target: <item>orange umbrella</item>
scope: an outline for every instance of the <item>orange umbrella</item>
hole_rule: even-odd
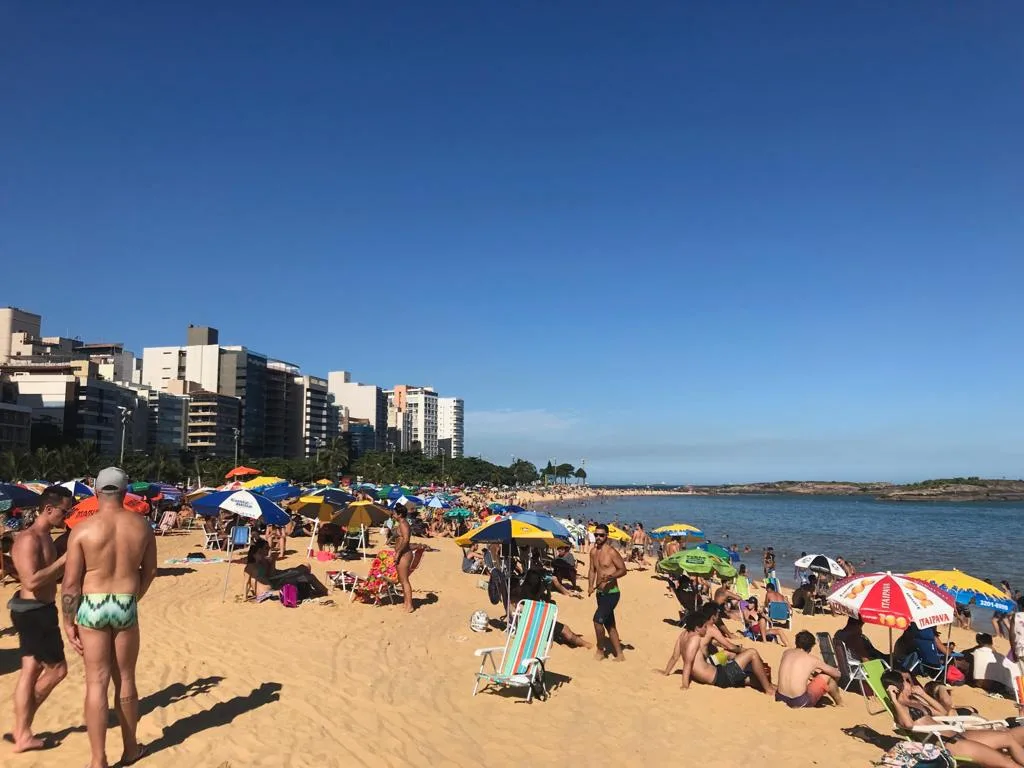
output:
[[[243,466],[238,466],[228,472],[225,476],[226,479],[251,475],[261,475],[261,470]]]
[[[74,506],[65,521],[67,527],[72,528],[80,522],[95,514],[98,510],[98,498],[94,496],[85,499]],[[149,514],[149,505],[142,497],[132,494],[127,494],[124,501],[124,508],[143,515]]]

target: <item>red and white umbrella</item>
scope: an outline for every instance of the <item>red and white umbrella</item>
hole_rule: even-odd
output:
[[[890,629],[905,630],[911,622],[922,628],[951,624],[954,619],[954,602],[952,597],[934,585],[905,575],[878,572],[869,574],[856,574],[837,583],[828,597],[828,603],[838,611],[868,623],[884,626]]]

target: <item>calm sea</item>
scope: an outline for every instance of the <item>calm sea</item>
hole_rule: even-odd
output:
[[[752,573],[760,577],[762,548],[775,547],[778,575],[788,582],[793,578],[792,562],[803,552],[841,556],[856,564],[860,571],[890,570],[897,573],[928,568],[957,568],[995,583],[1007,578],[1016,590],[1024,587],[1024,503],[922,503],[882,502],[863,497],[809,496],[681,496],[625,497],[585,502],[568,502],[549,509],[556,514],[601,521],[642,522],[648,530],[674,522],[690,523],[704,530],[709,540],[722,545],[750,546],[753,551],[742,556]]]

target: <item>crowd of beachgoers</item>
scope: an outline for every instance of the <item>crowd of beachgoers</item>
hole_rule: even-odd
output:
[[[340,601],[401,606],[410,613],[426,604],[413,585],[425,553],[457,547],[467,588],[486,588],[487,602],[470,617],[471,631],[503,633],[481,662],[476,688],[521,689],[528,699],[549,697],[551,645],[590,650],[596,660],[628,661],[633,652],[620,622],[623,581],[648,577],[675,606],[662,620],[679,629],[660,673],[680,677],[681,687],[752,688],[792,710],[847,706],[851,696],[877,703],[907,742],[892,749],[905,757],[913,743],[985,766],[1024,765],[1024,728],[1020,727],[1024,641],[1024,598],[1006,582],[996,585],[956,572],[947,575],[864,573],[844,558],[806,552],[793,563],[777,563],[773,547],[723,546],[708,541],[702,530],[682,522],[648,531],[644,525],[584,519],[586,504],[617,492],[580,486],[528,488],[420,488],[362,483],[339,486],[327,480],[304,488],[279,478],[235,476],[220,488],[183,489],[156,483],[133,483],[113,466],[92,479],[54,485],[0,484],[6,529],[2,578],[18,585],[8,604],[21,660],[13,696],[12,752],[33,752],[53,745],[33,733],[33,719],[69,672],[64,650],[69,647],[81,658],[86,682],[85,720],[93,766],[106,765],[107,695],[112,682],[122,738],[121,765],[131,765],[148,754],[136,734],[140,714],[134,666],[140,649],[139,604],[157,577],[158,538],[193,532],[202,545],[174,564],[225,563],[224,593],[233,560],[244,580],[238,602],[333,605]],[[974,633],[974,643],[960,648],[943,629],[970,630],[973,605],[994,607],[990,633]],[[1007,702],[1006,717],[984,717],[960,700],[969,688]],[[594,600],[591,626],[570,626],[558,600]],[[834,617],[832,632],[796,628],[804,617]],[[872,640],[866,626],[887,630],[890,647]],[[792,568],[796,589],[783,588],[777,573]],[[554,502],[553,514],[532,510],[537,504]],[[777,646],[782,651],[774,670],[768,660]],[[759,560],[755,574],[744,561]],[[295,555],[301,562],[280,567]]]

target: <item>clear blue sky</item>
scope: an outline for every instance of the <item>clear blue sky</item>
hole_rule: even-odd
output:
[[[793,3],[169,3],[8,3],[0,13],[0,193],[1,302],[41,312],[46,333],[125,341],[133,348],[182,343],[188,322],[219,327],[223,343],[242,343],[320,374],[344,367],[366,382],[427,384],[467,400],[467,451],[507,463],[512,455],[586,463],[593,480],[695,482],[792,478],[903,479],[952,474],[1024,475],[1024,308],[1020,295],[1024,270],[1024,6],[1013,2]]]

